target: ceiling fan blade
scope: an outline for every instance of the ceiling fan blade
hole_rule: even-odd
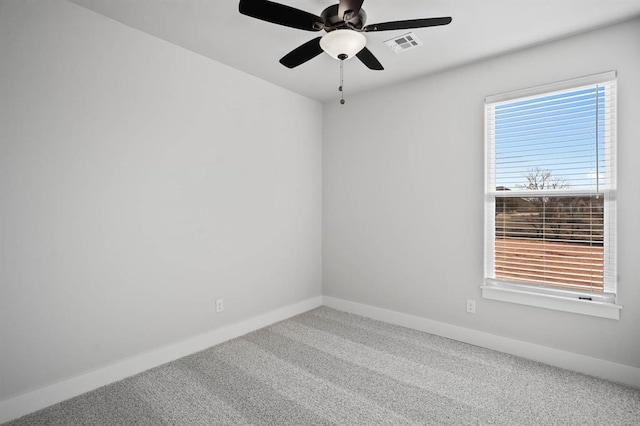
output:
[[[310,31],[319,31],[324,28],[324,23],[322,18],[313,14],[288,6],[265,0],[241,0],[239,4],[239,13],[265,21],[293,28]]]
[[[363,4],[364,0],[340,0],[338,8],[338,17],[343,20],[347,21],[358,14]]]
[[[356,54],[359,60],[364,64],[370,69],[375,70],[385,70],[381,64],[373,54],[372,54],[370,50],[364,47],[360,52]]]
[[[452,17],[442,17],[438,18],[432,18],[408,20],[398,21],[394,21],[368,25],[363,28],[363,31],[367,32],[378,31],[384,31],[419,28],[435,26],[447,25],[452,21]]]
[[[305,43],[292,51],[280,59],[281,64],[291,69],[300,65],[321,54],[323,51],[320,45],[320,36]]]

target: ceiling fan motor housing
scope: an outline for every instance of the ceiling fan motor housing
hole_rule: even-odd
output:
[[[344,17],[339,16],[338,11],[339,5],[338,4],[327,7],[320,15],[324,22],[324,29],[328,32],[338,29],[351,29],[360,30],[364,27],[366,20],[366,13],[362,7],[356,15],[350,16],[348,12],[345,14],[348,19],[347,20],[343,19]]]

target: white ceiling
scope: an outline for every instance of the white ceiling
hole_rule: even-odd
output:
[[[409,31],[396,31],[367,33],[367,46],[385,67],[384,71],[371,71],[357,60],[345,62],[345,94],[353,93],[432,73],[473,61],[575,34],[640,15],[640,0],[365,0],[363,7],[367,14],[367,24],[408,19],[450,16],[454,19],[450,25],[412,30],[425,45],[396,55],[382,42]],[[238,13],[238,0],[70,0],[76,3],[127,25],[319,101],[338,99],[339,62],[324,54],[294,69],[285,68],[277,61],[285,54],[319,34],[280,26],[250,18]],[[283,0],[278,2],[317,14],[338,0]]]

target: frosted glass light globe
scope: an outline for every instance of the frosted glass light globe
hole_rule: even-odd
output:
[[[362,33],[352,30],[340,29],[329,32],[321,38],[320,43],[321,48],[327,53],[334,58],[340,60],[340,55],[346,55],[346,59],[352,58],[366,46],[366,38]]]

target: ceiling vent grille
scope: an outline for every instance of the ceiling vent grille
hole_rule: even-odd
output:
[[[423,44],[413,33],[409,33],[387,40],[384,42],[393,52],[398,53],[406,51],[417,47]]]

